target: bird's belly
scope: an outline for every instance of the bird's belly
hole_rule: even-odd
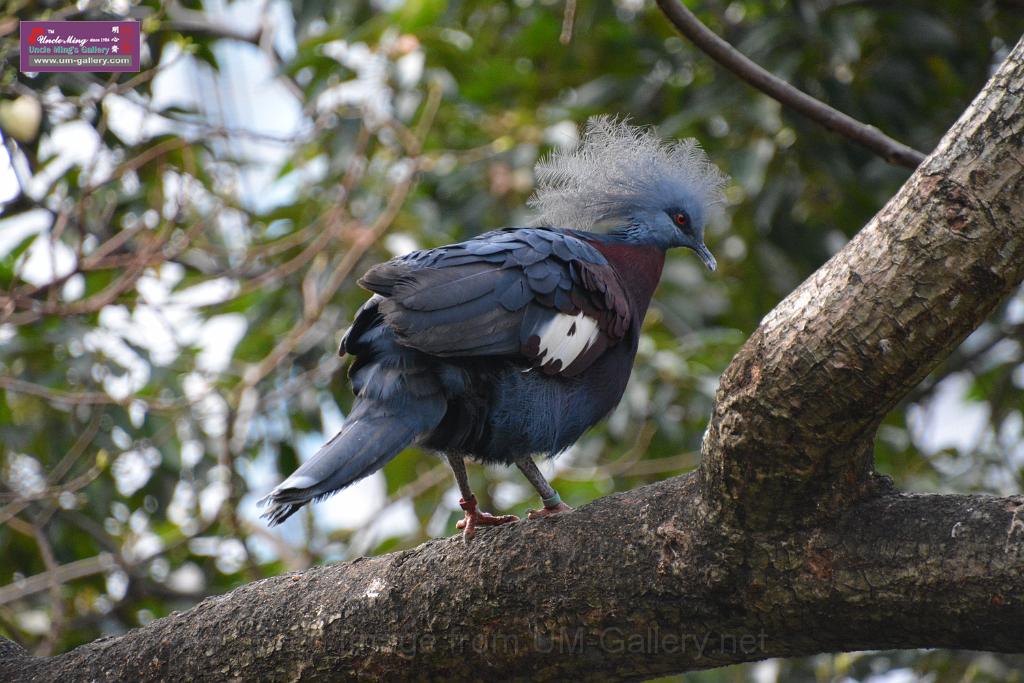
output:
[[[547,375],[536,369],[526,371],[520,366],[509,363],[481,378],[482,390],[472,391],[450,404],[450,418],[426,445],[442,450],[457,451],[483,462],[508,463],[533,455],[554,455],[568,448],[618,404],[627,384],[635,351],[626,343],[612,349],[580,376],[569,378]]]

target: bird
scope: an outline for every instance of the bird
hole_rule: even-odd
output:
[[[358,282],[371,293],[342,337],[339,354],[353,357],[348,376],[356,399],[339,432],[259,502],[271,527],[282,523],[307,503],[317,502],[382,468],[408,445],[416,444],[447,459],[460,492],[463,517],[455,526],[470,540],[480,527],[518,522],[516,515],[494,515],[481,510],[468,480],[465,459],[485,464],[515,465],[538,493],[542,507],[529,511],[529,520],[571,511],[540,471],[534,458],[550,458],[564,451],[616,407],[625,390],[637,351],[642,323],[660,278],[669,248],[691,249],[711,272],[717,262],[703,240],[708,215],[723,202],[727,178],[711,161],[695,139],[665,142],[652,130],[612,116],[591,118],[575,147],[550,154],[536,164],[536,191],[527,203],[537,216],[529,226],[497,229],[456,244],[413,252],[371,267]]]

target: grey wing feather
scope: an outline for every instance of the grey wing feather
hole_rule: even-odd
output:
[[[621,283],[601,254],[588,243],[560,231],[541,229],[520,229],[489,233],[469,242],[401,257],[372,268],[359,282],[378,295],[376,311],[394,332],[400,343],[428,354],[443,357],[496,355],[519,356],[550,373],[577,374],[623,336],[630,311]],[[596,320],[601,334],[569,367],[562,368],[544,360],[538,337],[557,314],[576,315],[582,313]]]

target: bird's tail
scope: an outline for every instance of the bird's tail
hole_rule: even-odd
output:
[[[405,406],[399,411],[375,401],[359,401],[340,431],[258,504],[270,506],[261,516],[272,526],[280,524],[306,504],[318,501],[380,469],[415,439],[435,426],[441,417],[431,406]]]

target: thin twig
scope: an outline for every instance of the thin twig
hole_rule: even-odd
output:
[[[649,445],[658,427],[650,421],[646,421],[639,430],[632,446],[618,459],[610,463],[592,467],[575,467],[569,466],[561,468],[557,471],[557,478],[572,481],[592,481],[598,478],[610,478],[616,475],[630,470],[647,451]]]
[[[364,539],[374,531],[374,521],[379,518],[395,505],[402,501],[414,500],[428,491],[444,483],[453,481],[450,468],[445,462],[434,466],[420,473],[416,479],[400,487],[387,497],[381,506],[367,522],[354,532],[349,541],[350,547],[359,547]]]
[[[0,605],[8,603],[48,589],[52,582],[65,583],[81,578],[109,571],[117,567],[114,557],[109,553],[104,552],[98,555],[58,566],[53,572],[47,571],[14,582],[5,586],[0,586]]]
[[[255,277],[248,280],[240,286],[235,298],[263,288],[286,277],[302,267],[318,254],[322,254],[330,242],[338,237],[343,224],[339,219],[343,211],[341,206],[335,206],[328,211],[325,219],[330,228],[322,231],[296,256]]]
[[[94,313],[112,303],[122,294],[131,289],[153,263],[155,257],[158,264],[175,257],[184,251],[201,229],[206,225],[202,220],[190,226],[172,250],[165,249],[173,233],[173,223],[168,221],[161,234],[150,237],[147,244],[143,245],[137,253],[131,256],[124,271],[109,285],[99,292],[86,298],[65,304],[54,302],[40,302],[29,300],[30,309],[19,313],[13,313],[13,308],[3,310],[0,314],[0,323],[9,323],[16,326],[28,324],[46,316],[54,316],[63,317]],[[0,303],[18,303],[14,297],[0,296]]]
[[[122,163],[107,177],[95,183],[91,183],[82,189],[82,198],[87,197],[103,186],[121,178],[126,173],[137,170],[143,166],[169,153],[187,146],[192,143],[185,138],[173,137],[167,139],[148,148],[136,156]]]
[[[339,260],[314,302],[304,305],[305,313],[302,321],[257,364],[251,367],[245,374],[238,396],[248,388],[256,385],[280,363],[283,358],[293,351],[305,335],[313,326],[331,298],[351,273],[362,257],[391,226],[398,214],[415,182],[417,169],[413,167],[404,179],[395,186],[384,209],[371,226],[358,231],[351,247]],[[441,92],[439,87],[433,87],[430,91],[427,103],[414,133],[417,144],[409,150],[410,160],[416,161],[440,102]]]
[[[673,25],[698,48],[727,69],[751,85],[795,111],[877,154],[892,164],[914,169],[924,160],[925,154],[889,137],[873,126],[866,125],[814,98],[770,73],[741,53],[707,27],[678,0],[657,0],[659,7]]]
[[[128,397],[121,399],[115,398],[103,392],[95,392],[91,391],[75,392],[53,388],[4,375],[0,375],[0,389],[20,393],[32,395],[48,400],[51,404],[80,405],[117,405],[128,408],[134,401],[143,401],[147,410],[166,411],[173,411],[185,406],[189,403],[180,399],[167,400],[151,397]]]
[[[48,589],[51,609],[50,629],[37,651],[37,656],[50,656],[62,634],[66,623],[66,612],[61,592],[61,585],[57,578],[57,570],[59,566],[55,557],[52,546],[46,536],[44,530],[40,524],[32,524],[32,532],[48,575],[49,581]]]
[[[69,481],[57,486],[49,487],[38,493],[17,498],[5,507],[0,509],[0,524],[5,524],[15,516],[31,502],[39,500],[51,500],[59,497],[65,493],[72,493],[86,486],[96,479],[102,471],[102,467],[94,463],[87,471]]]
[[[678,455],[654,459],[640,460],[621,473],[628,476],[643,476],[673,472],[694,467],[698,460],[698,454],[694,452],[686,452]]]
[[[562,45],[569,45],[572,39],[573,31],[573,26],[575,17],[577,0],[566,0],[563,15],[563,22],[559,40]]]
[[[91,482],[101,471],[94,465],[85,473],[69,482],[58,484],[90,444],[98,430],[105,410],[92,410],[92,416],[88,425],[54,469],[49,474],[47,479],[50,486],[37,493],[27,495],[15,494],[13,500],[0,509],[0,526],[34,501],[47,498],[57,498],[65,492],[76,491]],[[0,502],[9,496],[0,493]]]

